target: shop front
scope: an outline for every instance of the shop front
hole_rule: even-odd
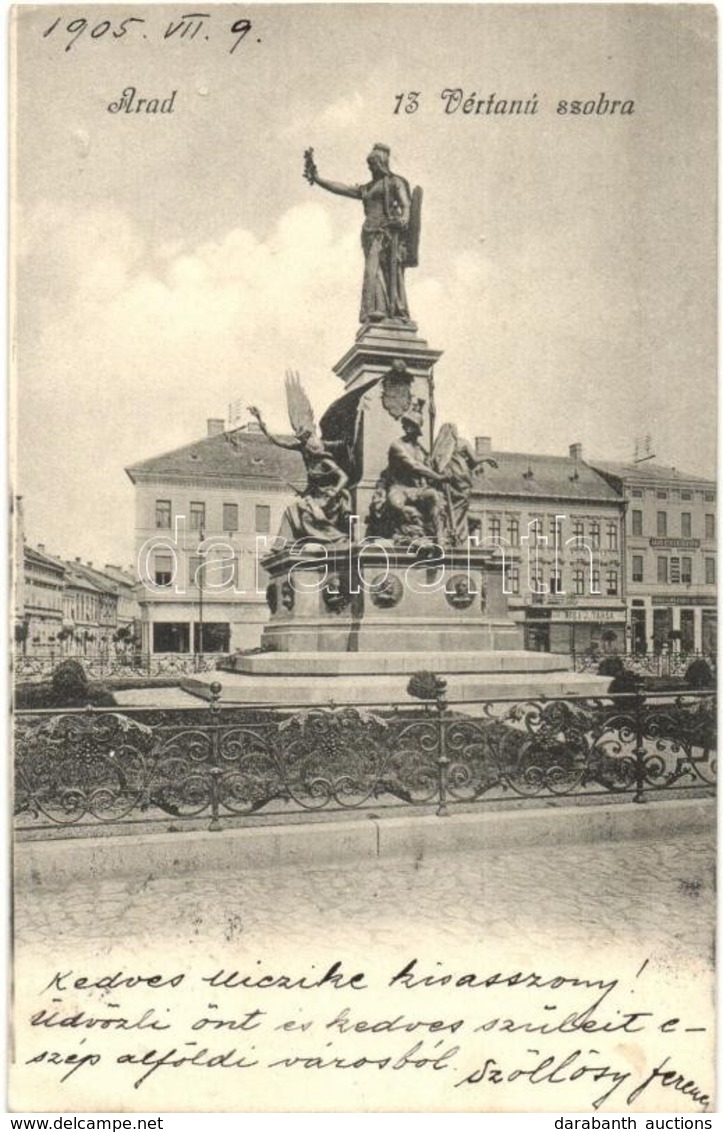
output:
[[[567,654],[622,652],[626,649],[626,608],[621,604],[613,606],[561,606],[550,609],[532,608],[526,610],[525,623],[525,647],[531,650]]]

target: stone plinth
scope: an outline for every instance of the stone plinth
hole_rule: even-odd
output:
[[[385,321],[364,326],[360,331],[355,342],[333,369],[346,385],[345,394],[331,405],[320,421],[323,434],[334,439],[346,438],[355,453],[355,481],[357,485],[353,495],[355,513],[360,516],[360,538],[366,534],[364,524],[376,483],[387,462],[389,446],[402,435],[401,416],[413,404],[424,420],[422,443],[427,449],[431,448],[430,407],[433,401],[433,366],[443,353],[430,347],[426,341],[418,336],[416,324]]]
[[[304,546],[302,557],[294,557],[286,550],[268,556],[262,563],[271,578],[267,593],[272,616],[262,635],[262,646],[280,653],[345,654],[371,652],[433,654],[486,652],[522,649],[522,629],[508,615],[500,562],[489,550],[446,549],[442,557],[425,560],[421,553],[380,541],[366,545]]]

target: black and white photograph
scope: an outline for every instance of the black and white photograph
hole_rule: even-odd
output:
[[[554,1128],[660,1127],[709,1128],[715,1107],[715,934],[717,646],[717,10],[703,4],[246,4],[17,5],[9,12],[11,885],[12,906],[9,1105],[13,1113],[151,1113],[147,1127],[162,1113],[555,1113]]]

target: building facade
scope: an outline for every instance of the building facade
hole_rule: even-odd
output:
[[[62,633],[64,612],[65,570],[64,565],[40,550],[25,545],[23,549],[23,613],[22,632],[17,643],[22,645],[22,652],[41,653],[54,648],[59,649],[58,634]]]
[[[598,472],[583,461],[581,445],[572,445],[566,457],[493,451],[490,439],[482,436],[474,441],[478,458],[493,458],[497,466],[485,466],[474,482],[470,516],[481,545],[493,547],[502,559],[511,615],[523,625],[526,649],[567,653],[624,650],[626,639],[624,501],[620,493]]]
[[[42,543],[37,548],[23,546],[23,615],[16,609],[16,625],[21,626],[21,633],[16,629],[16,645],[21,645],[21,653],[53,661],[68,657],[111,660],[129,647],[135,635],[138,616],[135,594],[136,582],[128,573],[113,567],[107,572],[77,558],[71,562],[49,554]],[[118,635],[118,629],[129,626],[128,632]]]
[[[265,596],[266,578],[259,561],[273,546],[287,504],[305,482],[303,463],[298,453],[273,446],[255,426],[225,433],[223,420],[209,420],[206,438],[164,455],[135,464],[125,470],[136,488],[136,564],[139,580],[137,591],[143,654],[190,654],[226,652],[257,647],[268,613]]]
[[[715,654],[717,638],[716,481],[691,475],[647,461],[631,464],[591,461],[594,466],[626,501],[626,588],[631,649],[637,652],[659,652],[668,647],[684,652]]]

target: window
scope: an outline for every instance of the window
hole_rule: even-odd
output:
[[[501,519],[497,516],[491,516],[489,519],[489,536],[492,542],[499,545],[501,540]]]
[[[657,579],[658,583],[663,583],[667,584],[668,578],[668,561],[667,557],[657,557]]]
[[[705,516],[705,539],[715,539],[715,515],[708,513]]]
[[[617,524],[613,522],[609,522],[607,525],[607,550],[618,550],[618,533]]]
[[[553,573],[550,577],[550,581],[549,592],[552,594],[557,594],[561,593],[562,589],[561,577],[560,577],[559,573]]]
[[[641,510],[632,510],[632,536],[643,536],[643,514]]]
[[[257,533],[270,533],[271,511],[270,506],[257,504],[255,508],[255,529]]]
[[[615,570],[610,570],[606,572],[606,590],[607,596],[616,596],[618,592],[618,572]]]
[[[656,529],[658,537],[667,537],[667,512],[663,511],[657,511],[657,522]]]
[[[507,569],[507,584],[506,589],[508,593],[515,594],[520,594],[520,574],[518,566],[509,566]]]
[[[189,653],[189,623],[155,622],[153,626],[153,653]]]
[[[155,522],[156,528],[167,529],[171,529],[171,501],[167,500],[156,500]]]
[[[205,525],[205,503],[199,502],[190,502],[190,529],[198,531],[202,530]]]
[[[638,488],[634,488],[631,493],[633,498],[642,499],[644,495],[643,489]]]
[[[681,536],[685,538],[690,538],[692,530],[692,514],[687,512],[681,512]]]
[[[172,554],[164,554],[156,553],[154,560],[154,570],[155,584],[159,586],[169,586],[172,584],[174,569],[174,562]]]
[[[689,557],[681,557],[681,582],[685,584],[691,584],[692,580],[692,559]]]
[[[559,542],[559,525],[560,521],[556,515],[549,516],[549,533],[550,543],[554,545]]]
[[[591,573],[591,593],[596,594],[600,594],[600,572],[599,568],[594,568]]]
[[[538,545],[543,534],[542,521],[540,516],[531,516],[528,525],[529,546],[533,547]]]
[[[195,621],[194,626],[194,651],[206,653],[221,652],[226,653],[230,651],[230,627],[228,623],[214,622],[205,622],[201,625]]]
[[[238,521],[238,505],[235,503],[223,503],[223,529],[227,532],[235,532],[239,530]]]
[[[644,560],[642,555],[632,555],[632,581],[641,583],[644,579],[643,575],[644,565]]]
[[[572,527],[573,533],[573,537],[579,545],[584,539],[584,522],[581,520],[574,520]]]
[[[590,537],[591,549],[599,549],[601,540],[600,527],[600,522],[596,520],[590,521]]]
[[[519,547],[519,532],[520,528],[518,519],[510,518],[507,525],[507,531],[509,543],[513,547]]]
[[[585,591],[585,571],[581,568],[576,568],[573,573],[573,577],[574,591],[575,595],[580,596],[584,595]]]
[[[704,495],[704,501],[709,503],[715,501],[715,494],[707,491]]]
[[[680,557],[675,556],[670,559],[670,580],[671,584],[680,584]]]
[[[688,491],[681,491],[681,500],[686,501],[691,501],[693,497],[692,492]]]
[[[660,500],[666,500],[668,497],[668,492],[660,490],[656,492],[656,498]]]
[[[705,580],[706,584],[715,584],[716,580],[716,562],[715,558],[707,557],[705,560]]]

